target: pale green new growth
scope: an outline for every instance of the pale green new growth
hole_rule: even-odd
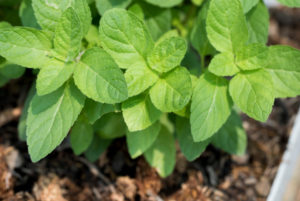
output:
[[[76,13],[73,8],[69,7],[67,10],[63,12],[59,22],[58,21],[57,26],[55,32],[54,44],[54,48],[57,53],[62,56],[65,61],[72,61],[79,53],[81,46],[81,41],[83,37],[82,29],[81,26],[80,21]]]
[[[107,11],[113,8],[125,8],[133,1],[131,0],[95,0],[97,9],[100,14],[102,15]]]
[[[151,53],[148,59],[149,64],[151,68],[157,71],[162,73],[167,72],[180,65],[180,63],[184,57],[187,50],[187,46],[186,42],[183,38],[179,37],[172,37],[164,40],[157,44]]]
[[[228,82],[226,79],[218,77],[208,72],[201,76],[196,87],[195,87],[192,99],[191,112],[191,116],[190,118],[192,135],[195,142],[205,141],[216,133],[226,121],[229,116],[231,112],[232,102],[229,96],[228,91]]]
[[[210,72],[214,73],[215,75],[222,76],[232,76],[239,72],[240,71],[238,67],[237,67],[235,63],[235,59],[233,53],[229,52],[225,52],[219,54],[214,57],[213,58],[208,68]]]

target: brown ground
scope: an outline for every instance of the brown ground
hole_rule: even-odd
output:
[[[148,166],[144,159],[131,160],[127,151],[125,140],[121,139],[114,142],[103,156],[94,165],[81,157],[75,157],[65,141],[57,150],[45,159],[36,164],[30,162],[25,143],[19,141],[17,137],[17,118],[20,112],[20,106],[23,102],[31,80],[30,76],[21,80],[13,81],[4,88],[0,88],[0,200],[9,201],[37,200],[42,201],[91,201],[95,200],[112,201],[134,200],[151,201],[203,201],[212,200],[216,201],[237,200],[262,201],[266,199],[275,176],[291,130],[300,102],[300,98],[276,100],[273,112],[267,123],[260,123],[243,116],[245,128],[248,134],[249,143],[246,156],[240,157],[232,156],[211,147],[198,159],[189,164],[179,152],[177,155],[177,164],[174,173],[166,179],[160,179],[154,170]],[[300,49],[300,10],[292,9],[272,10],[273,17],[271,22],[270,37],[270,44],[288,44]]]

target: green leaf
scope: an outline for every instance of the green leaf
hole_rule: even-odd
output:
[[[25,141],[26,139],[26,123],[28,116],[28,111],[30,104],[31,101],[34,96],[35,96],[36,92],[36,86],[37,85],[33,84],[30,89],[27,95],[23,108],[21,116],[18,123],[18,135],[20,140]]]
[[[192,99],[191,111],[191,115],[190,119],[191,125],[192,135],[195,142],[200,142],[204,141],[208,139],[219,130],[226,121],[230,115],[232,106],[232,101],[228,93],[228,82],[225,78],[218,77],[208,72],[201,76],[196,87],[195,87]]]
[[[208,70],[216,75],[221,76],[232,76],[239,72],[240,71],[238,67],[236,65],[234,59],[235,61],[234,55],[230,52],[223,52],[225,53],[221,53],[213,57],[212,61],[211,62],[209,65]]]
[[[158,122],[156,123],[144,130],[139,131],[135,132],[127,132],[126,137],[127,144],[128,148],[130,154],[133,159],[138,157],[144,153],[155,141],[160,131],[161,127],[160,123]]]
[[[113,8],[126,8],[130,4],[132,0],[95,0],[97,9],[100,14],[101,15],[102,15],[107,11]]]
[[[300,2],[297,0],[278,0],[280,3],[286,6],[293,7],[300,7]]]
[[[27,27],[30,27],[40,29],[40,26],[38,25],[36,17],[35,17],[32,5],[32,0],[23,0],[20,6],[19,13],[20,19],[21,17],[22,24]]]
[[[154,43],[151,36],[142,20],[138,18],[135,14],[122,9],[111,9],[105,13],[101,19],[100,24],[100,36],[102,43],[103,48],[112,56],[118,65],[118,66],[122,68],[139,67],[139,66],[143,67],[148,64],[146,64],[146,59],[148,54],[153,49]]]
[[[248,13],[253,7],[257,5],[260,0],[249,0],[251,1],[247,0],[240,0],[241,3],[244,11],[244,13]]]
[[[211,140],[210,138],[202,142],[194,142],[192,137],[190,123],[188,119],[186,118],[178,117],[177,115],[176,120],[176,132],[181,151],[187,159],[187,160],[192,161],[199,157],[205,150],[208,145],[210,144]]]
[[[0,55],[6,58],[7,60],[12,61],[16,64],[21,65],[25,67],[36,68],[40,68],[48,64],[50,57],[49,59],[50,52],[52,45],[51,41],[48,36],[45,32],[30,28],[18,27],[2,29],[0,31]]]
[[[56,26],[60,21],[61,16],[62,14],[67,8],[72,7],[75,11],[80,20],[81,26],[83,31],[83,35],[84,35],[88,32],[90,24],[91,24],[91,14],[89,6],[87,2],[87,0],[63,0],[65,1],[57,0],[32,0],[32,4],[34,11],[34,13],[40,26],[44,29],[50,31],[55,32]]]
[[[249,35],[248,42],[249,43],[261,43],[266,44],[268,40],[269,28],[269,13],[268,9],[264,3],[260,2],[246,15]]]
[[[13,27],[12,26],[10,23],[3,21],[1,22],[0,23],[0,29],[9,28]]]
[[[198,5],[196,6],[201,6],[203,4],[204,0],[191,0],[193,4]]]
[[[52,59],[47,66],[44,66],[40,71],[37,78],[37,92],[40,96],[48,94],[56,90],[60,87],[70,78],[73,73],[75,68],[74,63],[64,63],[58,60],[54,59]]]
[[[86,158],[90,161],[93,162],[94,162],[99,159],[100,155],[108,148],[112,141],[113,140],[105,139],[102,138],[98,135],[94,135],[93,141],[92,142],[88,149],[85,153]]]
[[[84,109],[83,110],[90,123],[92,124],[99,119],[104,115],[108,113],[116,111],[114,105],[99,103],[101,102],[96,102],[90,99],[87,99],[85,103]]]
[[[211,43],[218,51],[223,52],[227,51],[230,52],[235,52],[247,42],[248,36],[248,31],[246,22],[240,0],[212,0],[208,11],[207,18],[207,31],[208,37]]]
[[[141,19],[144,19],[147,27],[154,41],[157,41],[163,34],[171,29],[172,21],[172,17],[171,10],[169,9],[165,9],[154,6],[140,1],[138,5],[142,8],[143,16]]]
[[[71,131],[70,135],[70,139],[71,147],[75,154],[75,155],[79,155],[86,151],[92,142],[94,136],[93,131],[93,127],[84,119],[78,118],[80,119],[76,121]]]
[[[75,83],[82,92],[88,97],[94,100],[99,102],[112,104],[116,103],[121,102],[127,99],[128,95],[126,82],[123,74],[109,54],[106,53],[103,49],[95,47],[86,51],[84,55],[81,57],[81,61],[79,63],[76,67],[74,74]]]
[[[158,75],[146,66],[142,67],[134,67],[127,69],[126,74],[125,72],[125,77],[128,88],[128,93],[130,98],[131,97],[137,95],[143,92],[147,89],[155,84],[159,77],[158,76]]]
[[[105,115],[97,121],[96,121],[94,125],[94,129],[101,138],[106,139],[113,139],[117,138],[122,137],[125,135],[126,131],[126,125],[123,118],[121,113],[110,113]]]
[[[269,60],[268,58],[269,63],[265,69],[271,74],[274,85],[275,92],[275,97],[294,97],[300,94],[300,55],[300,51],[294,48],[286,46],[276,45],[278,46],[271,46],[269,49]]]
[[[142,20],[144,20],[144,13],[142,8],[140,4],[139,3],[135,3],[129,7],[128,10],[129,11],[133,13],[139,18]]]
[[[176,6],[182,3],[184,1],[182,0],[163,0],[165,1],[157,0],[144,0],[147,2],[154,5],[165,8],[168,8]]]
[[[65,85],[54,92],[50,94],[43,96],[35,95],[32,100],[28,112],[28,118],[26,123],[27,127],[27,142],[30,156],[33,162],[36,162],[46,156],[58,146],[67,135],[69,130],[70,129],[80,113],[84,105],[85,98],[71,81]]]
[[[179,67],[161,77],[157,83],[151,88],[150,93],[151,100],[155,106],[155,107],[164,112],[172,112],[180,110],[189,103],[192,93],[192,84],[191,80],[190,75],[187,69],[183,67]]]
[[[179,33],[178,30],[174,29],[169,31],[168,31],[163,34],[156,42],[156,44],[158,44],[164,41],[169,39],[170,38],[175,37],[179,37]]]
[[[89,31],[85,37],[85,39],[88,43],[88,45],[87,49],[91,48],[95,46],[101,46],[101,43],[99,34],[98,27],[94,26],[96,25],[91,25]]]
[[[209,1],[205,1],[205,2],[201,8],[196,19],[195,24],[191,32],[190,39],[192,45],[199,53],[199,54],[203,56],[208,55],[212,55],[215,51],[215,50],[209,41],[207,36],[206,27],[206,22],[207,14],[209,6]]]
[[[0,74],[0,87],[5,86],[10,80],[10,79]]]
[[[258,44],[251,44],[247,46],[242,47],[236,54],[236,63],[242,71],[243,70],[253,70],[266,67],[268,60],[268,49],[265,45],[257,43]]]
[[[258,69],[260,70],[242,72],[235,76],[230,82],[230,94],[233,99],[234,103],[244,112],[249,116],[259,121],[266,121],[268,117],[271,112],[274,101],[274,92],[272,78],[270,74],[266,71],[262,69]]]
[[[79,54],[81,46],[81,41],[83,37],[80,21],[76,13],[73,8],[70,7],[62,13],[60,20],[57,24],[55,32],[54,42],[54,46],[55,50],[59,55],[63,57],[62,59],[65,61],[71,61]]]
[[[15,64],[10,64],[9,62],[5,62],[7,63],[2,66],[0,66],[0,74],[10,79],[16,79],[20,77],[24,74],[25,70],[26,69],[20,66]]]
[[[171,37],[157,44],[150,55],[149,54],[148,60],[150,67],[155,70],[162,73],[167,72],[171,70],[180,65],[180,64],[184,57],[187,50],[187,45],[186,40],[180,37]]]
[[[166,177],[171,174],[175,166],[176,156],[175,142],[174,138],[170,132],[163,126],[161,129],[159,134],[156,140],[152,145],[144,154],[145,157],[147,161],[151,166],[156,168],[160,176],[165,177]]]
[[[246,149],[247,145],[247,136],[244,129],[243,130],[242,122],[239,115],[234,111],[233,111],[227,121],[221,129],[214,135],[212,139],[212,143],[214,146],[227,152],[230,154],[238,155],[242,155],[245,154]]]
[[[155,108],[150,99],[148,95],[142,94],[141,95],[133,97],[124,102],[122,105],[123,116],[128,128],[130,132],[140,131],[146,129],[159,119],[161,115],[161,112]]]

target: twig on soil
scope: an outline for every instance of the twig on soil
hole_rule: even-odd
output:
[[[0,127],[1,127],[14,120],[20,117],[22,109],[19,107],[15,108],[10,108],[5,110],[0,113]]]
[[[87,166],[92,174],[97,177],[101,179],[106,185],[111,185],[112,183],[107,177],[100,172],[96,166],[87,160],[83,158],[79,157],[78,160]]]

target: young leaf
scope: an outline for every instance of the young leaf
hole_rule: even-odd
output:
[[[32,5],[32,0],[23,0],[20,6],[19,13],[20,19],[21,17],[22,24],[27,27],[30,27],[40,29],[40,26],[38,25],[36,17],[35,17]]]
[[[205,150],[206,148],[209,144],[211,140],[210,138],[202,142],[194,142],[193,139],[191,132],[190,123],[188,119],[180,117],[176,117],[176,132],[178,141],[182,152],[187,159],[187,160],[192,161],[199,157]]]
[[[150,99],[148,95],[142,94],[141,95],[133,97],[124,102],[122,105],[123,116],[128,128],[130,132],[140,131],[146,129],[159,119],[161,115],[161,112],[155,108]]]
[[[107,53],[101,48],[96,47],[86,51],[84,55],[81,57],[81,61],[79,63],[76,67],[74,74],[75,83],[82,92],[88,97],[94,100],[99,102],[112,104],[124,101],[128,96],[127,87],[126,82],[121,70],[119,69],[117,65],[108,53]]]
[[[189,103],[192,93],[192,84],[191,80],[190,75],[187,69],[183,67],[176,67],[173,71],[169,72],[160,78],[158,82],[151,88],[150,93],[151,100],[155,106],[155,107],[164,112],[172,112],[180,110]]]
[[[246,16],[249,34],[248,43],[261,43],[266,44],[268,40],[269,28],[269,13],[268,9],[264,3],[263,2],[259,2]]]
[[[231,113],[232,101],[228,93],[228,82],[225,78],[218,77],[206,71],[205,74],[201,76],[196,87],[195,87],[192,99],[191,112],[190,122],[191,124],[192,135],[195,142],[200,142],[204,141],[208,139],[219,130],[226,121]]]
[[[237,67],[235,63],[235,59],[233,53],[229,52],[223,52],[213,57],[213,58],[210,64],[209,65],[208,70],[212,73],[219,76],[232,76],[239,72],[240,71],[238,67]]]
[[[241,4],[240,0],[212,0],[208,11],[207,18],[207,31],[208,37],[211,43],[218,51],[223,52],[227,51],[230,52],[235,52],[247,42],[248,36],[248,32],[245,18]]]
[[[151,166],[156,168],[160,176],[165,177],[166,177],[171,174],[174,168],[176,159],[176,153],[174,137],[172,135],[168,130],[168,129],[163,126],[162,127],[156,140],[152,145],[144,154],[145,157],[147,161]]]
[[[75,154],[75,155],[79,155],[86,151],[92,142],[94,136],[93,131],[93,127],[84,119],[80,119],[76,121],[71,131],[70,135],[70,139],[71,147]]]
[[[101,138],[106,139],[114,139],[116,138],[123,137],[125,134],[126,129],[126,125],[123,118],[121,113],[111,113],[104,115],[102,118],[95,122],[94,127],[94,129]]]
[[[154,43],[151,36],[142,20],[138,18],[135,14],[122,9],[111,9],[105,13],[101,19],[100,24],[100,36],[102,43],[103,48],[114,58],[119,67],[124,68],[137,67],[141,66],[142,67],[146,65],[146,58],[148,54],[153,49]]]
[[[300,94],[300,84],[299,86],[300,78],[300,51],[291,47],[278,45],[276,46],[271,46],[269,49],[269,55],[268,64],[265,69],[272,75],[272,79],[274,84],[275,93],[275,97],[294,97]]]
[[[248,13],[253,7],[257,5],[260,0],[249,0],[251,1],[247,0],[240,0],[244,11],[244,13]]]
[[[60,20],[57,24],[56,31],[55,29],[54,47],[56,52],[61,56],[62,56],[65,61],[70,61],[74,59],[79,53],[81,46],[81,41],[83,36],[80,21],[76,13],[73,8],[70,7],[62,13]]]
[[[36,92],[36,88],[35,84],[33,84],[30,89],[27,95],[22,112],[21,116],[18,123],[18,135],[20,140],[25,141],[26,139],[26,123],[28,115],[28,108],[29,110],[30,103],[33,97],[35,96]]]
[[[207,14],[209,6],[209,1],[205,1],[199,12],[191,33],[190,38],[192,46],[198,51],[200,55],[204,56],[213,54],[215,51],[213,47],[209,41],[207,36],[206,27],[206,22]]]
[[[232,111],[231,115],[228,119],[226,123],[224,125],[212,138],[212,143],[214,146],[227,152],[230,154],[238,155],[242,155],[246,153],[245,152],[247,145],[247,136],[244,129],[243,130],[242,122],[239,115],[234,111]]]
[[[8,60],[12,61],[16,64],[26,67],[35,68],[40,68],[48,64],[50,57],[49,59],[50,52],[52,45],[51,41],[48,36],[45,32],[30,28],[18,27],[2,29],[0,31],[0,54]]]
[[[32,0],[32,4],[34,11],[34,13],[40,26],[45,30],[48,30],[52,32],[55,32],[56,26],[60,21],[61,16],[64,11],[68,8],[71,7],[74,9],[80,20],[81,26],[83,31],[83,35],[84,35],[88,32],[90,24],[91,24],[91,13],[88,5],[87,0],[63,0],[65,1],[57,0]]]
[[[100,156],[109,146],[111,144],[112,140],[106,139],[101,138],[100,136],[96,134],[94,137],[92,142],[88,149],[85,153],[86,158],[90,161],[93,162],[95,162]]]
[[[70,82],[65,85],[54,92],[50,94],[43,96],[35,95],[32,100],[28,112],[28,118],[26,123],[27,127],[27,142],[30,156],[33,162],[36,162],[46,156],[58,146],[67,135],[69,130],[70,129],[80,113],[82,109],[84,104],[85,98],[72,82]]]
[[[91,124],[93,124],[104,115],[108,113],[116,111],[114,105],[99,103],[101,102],[96,102],[90,99],[87,99],[85,103],[85,105],[83,111]]]
[[[155,70],[162,73],[167,72],[180,65],[180,64],[184,57],[187,50],[187,45],[186,40],[180,37],[171,37],[157,44],[150,55],[149,54],[148,60],[150,67]]]
[[[56,90],[60,87],[70,78],[73,73],[75,68],[74,63],[64,63],[58,60],[54,59],[52,59],[47,66],[44,66],[40,71],[37,78],[37,92],[40,96],[48,94]]]
[[[172,21],[172,14],[170,9],[165,9],[154,6],[144,2],[139,2],[138,4],[141,8],[143,13],[143,17],[140,19],[144,19],[147,27],[154,41],[157,41],[163,34],[171,29]]]
[[[297,0],[278,0],[281,4],[291,7],[300,7],[300,2]]]
[[[150,87],[154,85],[159,78],[157,74],[146,66],[142,67],[133,67],[126,70],[125,77],[128,88],[128,93],[130,98],[131,97],[137,95],[143,92]]]
[[[183,0],[162,0],[164,1],[158,0],[144,0],[147,2],[154,5],[161,7],[169,8],[180,4],[180,2],[181,4]]]
[[[158,122],[147,128],[147,129],[135,132],[127,132],[126,137],[128,148],[130,155],[133,159],[138,157],[141,155],[153,144],[157,137],[160,131],[161,127],[160,123]]]
[[[96,25],[91,25],[89,31],[85,37],[85,39],[88,43],[88,45],[87,49],[91,48],[95,46],[101,46],[101,43],[99,34],[98,27],[94,26]]]
[[[97,0],[95,1],[96,3],[96,7],[98,11],[100,14],[101,15],[102,15],[107,11],[113,8],[126,8],[130,4],[132,0],[120,0],[122,1],[118,0]]]
[[[234,103],[244,112],[249,116],[257,120],[262,122],[266,121],[268,117],[271,112],[274,101],[274,94],[273,83],[271,75],[266,71],[262,69],[258,69],[260,70],[242,72],[235,76],[230,82],[230,94],[233,99]]]
[[[236,63],[239,67],[241,70],[245,70],[245,71],[249,70],[253,70],[261,68],[263,68],[267,65],[268,59],[268,49],[265,45],[257,43],[258,44],[251,44],[247,46],[242,47],[236,54]]]

